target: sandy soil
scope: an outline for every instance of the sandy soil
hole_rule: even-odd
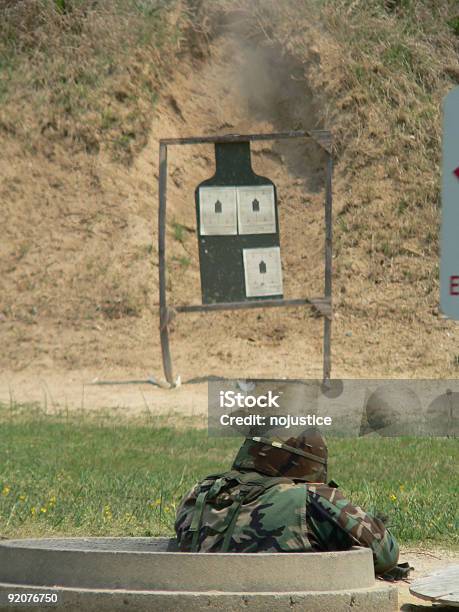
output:
[[[414,570],[407,581],[402,581],[397,583],[399,591],[399,601],[400,609],[406,612],[413,612],[433,608],[438,611],[443,610],[452,610],[456,608],[434,605],[431,602],[423,600],[410,594],[409,589],[410,584],[415,580],[431,573],[448,565],[459,563],[459,553],[440,549],[426,549],[402,547],[400,557],[400,561],[409,561]]]

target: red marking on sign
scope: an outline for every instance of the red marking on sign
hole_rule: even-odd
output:
[[[458,167],[453,171],[455,175],[459,180],[459,167]]]
[[[456,276],[450,276],[450,295],[459,296],[459,276],[455,275]]]

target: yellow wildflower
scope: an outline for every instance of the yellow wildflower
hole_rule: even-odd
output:
[[[47,508],[45,507],[41,507],[40,510],[41,513],[45,513],[47,512]]]
[[[105,505],[103,511],[104,520],[111,520],[112,518],[112,513],[109,505]]]
[[[394,502],[397,500],[397,497],[393,494],[390,495],[390,499],[393,503]]]
[[[20,494],[22,495],[19,495],[19,500],[23,502],[26,501],[27,498],[26,497],[24,494]]]
[[[5,496],[9,495],[9,494],[11,490],[9,486],[5,485],[2,490],[2,495]]]

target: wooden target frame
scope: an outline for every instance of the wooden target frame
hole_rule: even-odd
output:
[[[221,311],[259,308],[284,307],[307,305],[314,307],[324,318],[323,349],[323,381],[329,381],[331,373],[331,334],[332,312],[332,179],[333,169],[332,136],[328,130],[312,130],[243,135],[233,134],[218,136],[203,136],[183,138],[168,138],[159,140],[159,193],[158,226],[159,284],[159,306],[160,334],[163,368],[166,380],[172,388],[176,385],[173,369],[169,337],[169,325],[172,318],[176,313]],[[322,148],[326,155],[325,168],[326,173],[324,210],[325,226],[324,280],[324,295],[319,297],[307,297],[292,299],[259,299],[255,301],[227,302],[170,306],[167,301],[166,280],[166,223],[167,201],[167,155],[169,146],[198,144],[247,143],[257,141],[299,139],[312,139]]]

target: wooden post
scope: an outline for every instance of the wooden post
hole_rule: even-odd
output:
[[[325,273],[324,296],[329,299],[331,305],[332,293],[332,184],[333,160],[331,152],[327,152],[326,176],[325,197]],[[331,373],[331,335],[332,315],[324,317],[324,334],[323,357],[323,375],[325,384],[330,379]]]
[[[167,188],[167,145],[160,143],[159,156],[159,198],[158,221],[158,244],[159,266],[159,294],[160,316],[160,335],[163,365],[164,374],[168,383],[173,387],[175,383],[173,373],[169,342],[168,323],[168,314],[166,290],[166,257],[165,252],[166,230],[166,210]]]

